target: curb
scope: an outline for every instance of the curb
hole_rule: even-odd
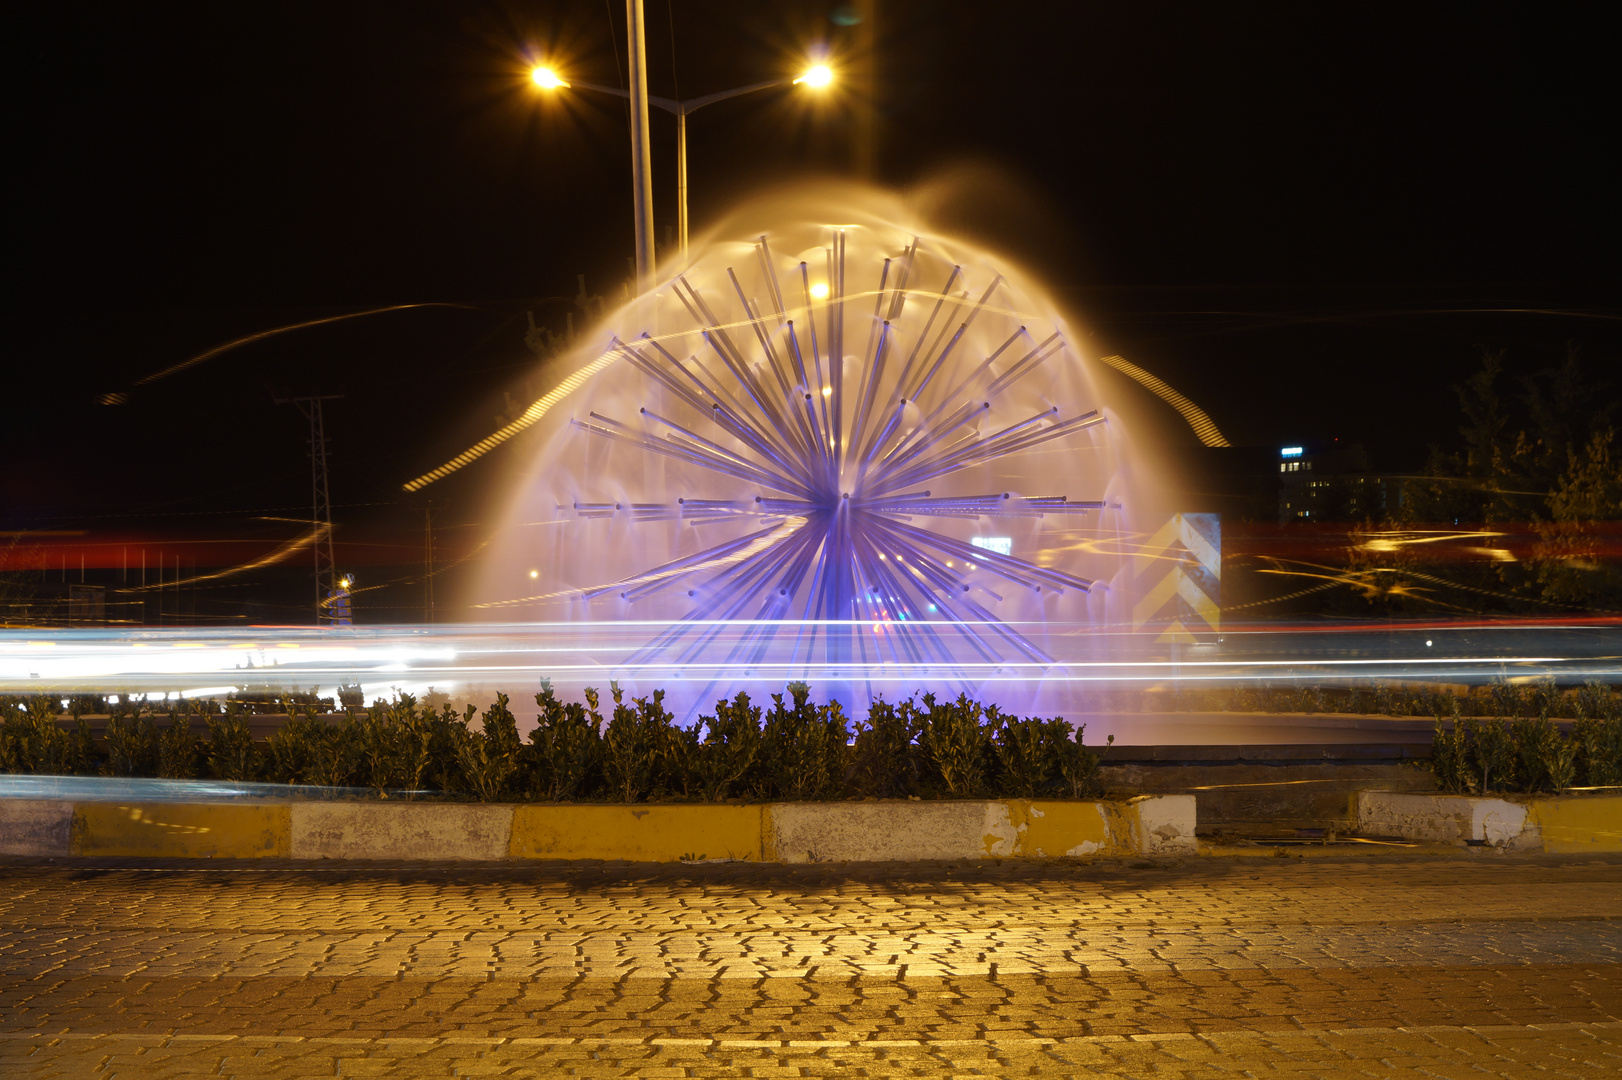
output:
[[[1357,827],[1364,835],[1397,836],[1413,840],[1546,853],[1599,853],[1622,852],[1622,795],[1514,796],[1439,795],[1365,791],[1357,793]]]
[[[600,859],[642,862],[713,860],[848,862],[1195,854],[1195,798],[1168,794],[1121,801],[994,800],[990,801],[738,804],[446,804],[303,801],[164,802],[0,799],[0,855],[471,861]]]

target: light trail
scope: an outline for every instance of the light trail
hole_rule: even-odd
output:
[[[878,692],[894,698],[923,690],[976,692],[989,702],[1018,699],[1070,714],[1088,711],[1087,693],[1109,687],[1383,683],[1469,684],[1551,678],[1565,685],[1622,679],[1622,623],[1612,620],[1436,626],[1365,625],[1318,630],[1252,627],[1204,644],[1173,648],[1131,631],[1076,625],[1016,624],[1019,631],[1044,639],[1053,663],[1024,658],[967,662],[807,662],[786,649],[744,661],[686,662],[635,659],[651,631],[667,630],[671,623],[642,620],[617,623],[472,624],[339,629],[289,628],[0,631],[0,695],[71,694],[222,696],[231,691],[264,694],[359,685],[368,702],[399,690],[421,694],[430,688],[474,698],[506,691],[521,705],[546,677],[567,693],[616,680],[636,695],[662,687],[673,701],[697,707],[721,684],[762,696],[798,679],[856,706]],[[840,627],[880,637],[897,629],[887,620],[784,620],[777,629]],[[742,641],[759,636],[758,620],[710,620],[704,626]]]
[[[1232,445],[1221,433],[1208,415],[1193,402],[1159,378],[1118,355],[1099,357],[1101,362],[1119,371],[1140,384],[1173,407],[1184,419],[1203,445],[1210,447],[1227,447]]]
[[[185,360],[136,380],[133,385],[139,387],[174,375],[236,349],[261,340],[298,330],[385,313],[431,307],[463,308],[468,305],[440,302],[427,302],[392,305],[299,322],[252,333],[218,345]],[[105,403],[121,405],[122,401],[106,401],[110,397],[127,397],[127,395],[104,395]]]

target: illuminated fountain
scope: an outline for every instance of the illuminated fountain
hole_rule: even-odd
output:
[[[559,389],[530,410],[533,461],[491,549],[472,605],[484,617],[620,627],[626,655],[597,655],[603,673],[644,689],[674,677],[712,681],[808,679],[829,686],[973,686],[993,677],[1032,680],[1078,654],[1078,630],[1106,622],[1128,505],[1121,434],[1098,398],[1072,332],[1016,275],[964,244],[874,218],[839,225],[780,223],[746,242],[719,242],[588,334],[589,346],[560,362]]]

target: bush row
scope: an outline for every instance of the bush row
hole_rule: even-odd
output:
[[[78,713],[71,730],[58,723],[51,699],[0,702],[0,769],[10,772],[268,781],[336,788],[365,787],[381,798],[434,794],[486,801],[721,801],[731,799],[822,800],[852,797],[1087,797],[1099,794],[1098,757],[1064,719],[1016,718],[962,696],[946,703],[929,694],[897,703],[875,701],[865,722],[850,722],[839,703],[813,704],[805,683],[793,683],[765,709],[743,694],[716,703],[713,714],[684,729],[663,703],[663,692],[628,701],[616,684],[607,709],[595,690],[585,690],[585,702],[561,702],[548,683],[538,696],[539,724],[522,740],[505,694],[483,712],[423,704],[405,693],[332,722],[313,704],[285,703],[289,719],[261,745],[253,740],[245,712],[235,703],[194,702],[165,714],[128,704],[111,715],[100,747]],[[194,734],[193,718],[201,714],[207,735]]]
[[[1560,791],[1575,787],[1622,787],[1622,720],[1612,699],[1609,713],[1591,716],[1580,708],[1569,733],[1562,733],[1545,711],[1533,716],[1520,716],[1507,720],[1500,718],[1463,718],[1456,711],[1448,722],[1437,717],[1430,765],[1442,789],[1457,793]]]
[[[1097,698],[1099,712],[1175,711],[1290,713],[1331,713],[1398,716],[1450,716],[1511,718],[1544,715],[1561,720],[1610,715],[1622,708],[1622,696],[1615,687],[1594,683],[1562,691],[1551,679],[1515,684],[1503,682],[1469,688],[1461,694],[1445,687],[1370,686],[1283,686],[1187,688],[1176,691],[1104,691]]]

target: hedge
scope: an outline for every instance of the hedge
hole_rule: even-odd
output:
[[[70,700],[71,729],[57,722],[57,702],[47,698],[0,700],[0,771],[13,772],[276,782],[334,788],[367,787],[378,798],[438,796],[487,801],[611,801],[824,800],[846,798],[1088,797],[1100,794],[1097,755],[1063,719],[1017,718],[966,697],[941,702],[932,693],[897,703],[874,701],[865,722],[851,722],[840,703],[813,704],[805,683],[792,683],[764,709],[744,693],[721,701],[693,727],[678,727],[660,692],[628,701],[615,684],[607,708],[596,690],[586,689],[584,702],[561,702],[549,684],[538,694],[539,724],[522,740],[505,693],[483,712],[421,703],[409,693],[333,719],[322,715],[318,703],[286,701],[289,719],[263,743],[254,741],[241,703],[194,700],[165,713],[146,702],[115,705],[99,747],[83,717],[82,700]],[[207,735],[193,732],[200,715]]]

